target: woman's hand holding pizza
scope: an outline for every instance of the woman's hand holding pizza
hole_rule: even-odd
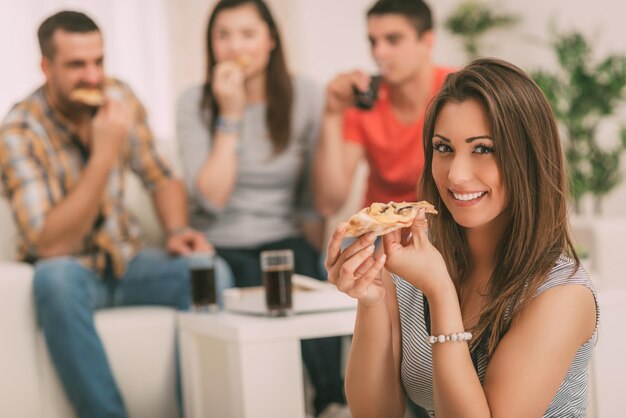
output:
[[[440,285],[448,286],[452,283],[441,253],[429,242],[427,235],[428,227],[426,213],[437,214],[437,210],[427,201],[420,202],[375,203],[350,217],[348,222],[340,224],[335,231],[328,245],[326,267],[329,273],[329,280],[343,292],[366,304],[374,304],[382,300],[385,292],[382,280],[382,270],[383,266],[389,271],[398,275],[424,292],[427,296],[440,289]],[[377,235],[383,235],[384,254],[374,255],[374,240]],[[358,240],[341,252],[341,241],[346,236],[359,236]]]
[[[444,260],[441,254],[430,242],[427,235],[428,225],[424,208],[420,208],[409,229],[396,230],[383,236],[384,251],[387,256],[385,268],[391,272],[401,277],[423,292],[427,297],[437,291],[440,284],[449,285],[451,280]]]
[[[385,291],[382,280],[382,270],[387,256],[381,251],[376,255],[374,244],[376,237],[374,233],[369,233],[362,236],[342,251],[341,246],[342,240],[346,235],[347,223],[341,223],[336,228],[328,244],[325,265],[328,271],[328,280],[336,286],[339,290],[367,305],[374,305],[384,300]]]

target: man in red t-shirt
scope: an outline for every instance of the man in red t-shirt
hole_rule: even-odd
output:
[[[423,166],[422,130],[426,107],[433,96],[437,93],[451,69],[435,66],[431,57],[434,41],[430,8],[421,0],[378,0],[367,13],[368,34],[373,57],[378,66],[382,79],[378,88],[378,97],[371,110],[363,110],[353,107],[355,100],[354,89],[366,92],[370,83],[370,76],[359,70],[339,75],[328,84],[326,95],[326,103],[322,124],[322,133],[315,162],[315,190],[318,209],[324,215],[330,215],[338,211],[346,199],[358,163],[365,157],[370,168],[364,207],[374,202],[411,201],[416,200],[416,188]]]

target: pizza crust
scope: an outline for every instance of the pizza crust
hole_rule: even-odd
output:
[[[405,202],[397,203],[392,201],[388,203],[374,203],[369,207],[364,208],[354,215],[350,217],[346,231],[346,236],[358,237],[369,232],[373,232],[378,236],[383,235],[401,228],[410,227],[419,209],[424,208],[427,213],[438,214],[433,205],[425,201],[415,202]]]
[[[101,90],[97,89],[77,88],[70,93],[70,99],[92,107],[98,107],[104,104],[105,99],[104,95]]]

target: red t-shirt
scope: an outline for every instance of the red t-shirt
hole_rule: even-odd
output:
[[[343,133],[346,140],[362,145],[370,168],[364,206],[369,206],[372,202],[405,201],[415,201],[416,197],[417,184],[423,168],[424,160],[422,140],[422,133],[425,115],[423,114],[414,122],[408,125],[401,123],[395,116],[389,99],[388,86],[382,83],[379,89],[378,99],[372,109],[368,111],[355,108],[348,109],[344,114]],[[447,75],[455,70],[450,68],[436,67],[429,100],[439,91]]]

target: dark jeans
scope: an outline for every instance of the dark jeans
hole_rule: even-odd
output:
[[[317,278],[323,277],[319,260],[320,256],[308,241],[300,237],[296,237],[266,244],[255,248],[242,248],[238,249],[226,248],[217,248],[217,252],[230,266],[234,276],[236,287],[246,287],[262,285],[262,276],[259,258],[261,251],[279,249],[291,249],[294,253],[295,273]],[[341,374],[341,337],[329,337],[316,339],[302,340],[301,345],[303,359],[308,371],[316,393],[314,401],[314,405],[317,413],[321,412],[331,402],[345,403],[345,399]]]

